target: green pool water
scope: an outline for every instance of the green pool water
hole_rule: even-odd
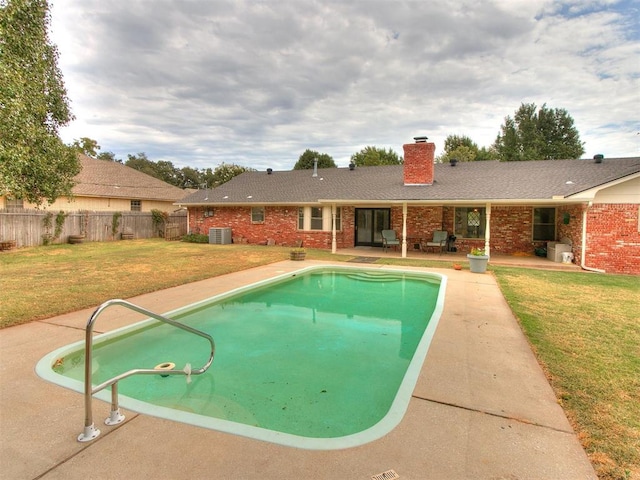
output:
[[[169,316],[211,335],[216,341],[216,354],[212,367],[203,375],[193,376],[189,384],[184,376],[139,375],[124,379],[119,384],[120,406],[145,413],[279,443],[306,448],[341,448],[367,442],[388,432],[402,418],[440,315],[446,278],[439,275],[375,268],[324,267],[307,269],[172,312]],[[208,359],[209,349],[206,340],[166,324],[147,321],[95,339],[92,381],[97,384],[133,368],[152,368],[160,363],[173,362],[180,370],[187,364],[200,367]],[[43,359],[45,378],[81,391],[84,377],[84,351],[83,342],[52,353]]]

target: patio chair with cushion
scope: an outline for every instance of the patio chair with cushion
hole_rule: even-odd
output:
[[[423,251],[427,251],[430,248],[439,249],[440,255],[445,249],[448,237],[448,231],[434,231],[433,236],[433,240],[424,242],[422,244]]]
[[[396,247],[400,245],[400,242],[396,235],[395,230],[382,230],[381,234],[382,234],[383,251],[387,252],[386,251],[387,248],[392,246]]]

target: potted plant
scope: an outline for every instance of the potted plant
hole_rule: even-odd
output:
[[[485,249],[473,248],[469,254],[466,255],[469,260],[470,266],[470,271],[474,273],[486,273],[487,265],[489,260],[489,256],[485,254]]]
[[[290,252],[290,260],[299,261],[305,260],[306,256],[306,251],[303,247],[299,247],[297,248],[293,248]]]

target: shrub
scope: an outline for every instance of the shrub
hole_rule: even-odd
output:
[[[207,235],[203,234],[192,233],[186,235],[182,237],[182,241],[184,242],[195,243],[208,243],[209,239]]]

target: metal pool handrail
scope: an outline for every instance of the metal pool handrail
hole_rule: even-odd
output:
[[[88,442],[100,436],[100,430],[96,429],[93,422],[92,407],[92,399],[93,395],[111,385],[111,409],[110,416],[104,422],[108,425],[114,425],[122,422],[125,417],[119,412],[117,386],[118,381],[127,377],[138,374],[185,375],[199,375],[205,372],[212,364],[215,352],[215,344],[212,337],[208,334],[161,315],[155,313],[129,302],[119,299],[113,299],[105,302],[96,309],[87,322],[85,344],[85,383],[84,387],[85,405],[85,421],[83,433],[78,436],[78,442]],[[211,348],[210,356],[205,365],[198,369],[185,368],[184,370],[132,369],[116,376],[92,388],[92,365],[93,327],[100,314],[109,306],[119,305],[130,309],[204,338],[209,341]]]

